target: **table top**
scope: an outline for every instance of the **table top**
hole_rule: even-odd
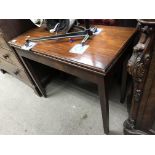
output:
[[[81,39],[77,39],[73,42],[72,43],[67,40],[54,40],[37,42],[37,45],[33,47],[30,51],[24,51],[27,52],[33,52],[36,54],[49,56],[52,60],[52,58],[56,58],[69,63],[79,65],[82,67],[86,67],[89,69],[95,70],[102,73],[105,73],[108,69],[124,50],[126,46],[134,35],[137,29],[133,28],[120,27],[106,26],[97,26],[97,27],[102,29],[102,30],[99,34],[94,36],[86,42],[89,46],[83,54],[79,54],[71,53],[69,52],[72,47],[81,42]],[[46,36],[50,36],[51,34],[43,28],[35,28],[15,38],[11,41],[8,43],[12,46],[17,47],[15,48],[20,48],[25,44],[25,40],[29,37],[30,38]]]

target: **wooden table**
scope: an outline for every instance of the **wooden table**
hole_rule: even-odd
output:
[[[69,52],[72,47],[77,44],[81,42],[81,40],[76,40],[72,43],[67,40],[52,41],[38,42],[36,46],[29,51],[23,50],[21,47],[25,44],[25,40],[29,37],[36,37],[47,36],[52,35],[46,31],[42,28],[36,28],[25,33],[15,38],[8,43],[15,48],[18,54],[29,71],[34,81],[43,95],[46,96],[46,94],[40,83],[40,82],[34,73],[33,68],[30,64],[28,60],[29,59],[33,60],[51,67],[73,75],[92,82],[97,84],[99,92],[103,121],[104,131],[107,135],[109,132],[109,108],[107,91],[107,87],[106,78],[109,72],[118,60],[125,50],[130,44],[133,38],[136,31],[134,28],[113,27],[107,26],[98,26],[98,28],[102,28],[102,32],[99,35],[95,36],[87,42],[89,48],[82,54],[74,54]]]

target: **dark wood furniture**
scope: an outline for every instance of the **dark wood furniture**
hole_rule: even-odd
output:
[[[36,46],[29,51],[23,50],[22,47],[25,43],[27,36],[34,37],[44,36],[48,36],[52,34],[50,34],[42,28],[37,28],[27,32],[15,38],[9,42],[11,46],[15,48],[16,51],[25,65],[29,71],[36,84],[44,96],[46,93],[42,87],[40,82],[37,78],[34,73],[33,67],[29,62],[29,60],[32,60],[62,71],[73,75],[89,81],[97,84],[99,92],[102,114],[105,134],[109,134],[109,112],[108,95],[107,88],[108,90],[107,80],[109,75],[113,68],[115,68],[117,63],[122,55],[131,44],[137,29],[131,28],[116,27],[104,26],[97,26],[103,29],[103,30],[99,35],[95,36],[87,42],[90,47],[82,54],[74,54],[69,52],[72,47],[76,44],[80,43],[81,40],[76,40],[72,43],[67,40],[48,41],[44,42],[38,42]]]
[[[8,19],[1,19],[0,22],[0,70],[4,73],[6,72],[12,75],[25,83],[29,86],[34,89],[34,90],[37,94],[41,94],[40,93],[38,89],[33,82],[30,75],[28,73],[22,62],[20,60],[18,56],[15,52],[10,46],[7,42],[13,38],[30,29],[34,28],[34,27],[33,23],[29,20],[24,20],[12,19],[14,20]]]
[[[137,135],[146,134],[155,134],[155,20],[139,20],[138,27],[140,35],[140,38],[137,44],[133,49],[133,53],[128,63],[128,71],[132,78],[133,83],[132,84],[130,96],[132,97],[131,103],[131,107],[129,117],[124,123],[124,133],[127,134],[133,134]]]

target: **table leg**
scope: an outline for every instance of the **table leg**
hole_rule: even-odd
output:
[[[122,76],[121,89],[121,95],[120,102],[123,103],[124,103],[126,96],[127,82],[127,73],[128,75],[127,70],[127,64],[128,60],[126,59],[123,63]]]
[[[104,132],[105,134],[109,134],[109,107],[108,98],[108,94],[106,86],[107,83],[105,82],[105,78],[101,78],[100,80],[99,78],[98,88],[100,100],[102,115],[103,120]]]
[[[1,69],[0,70],[4,75],[5,73],[7,72]]]
[[[22,60],[24,64],[32,78],[39,90],[44,97],[47,97],[46,92],[46,91],[43,87],[40,81],[36,75],[33,70],[33,68],[30,63],[27,59],[22,58]]]
[[[36,87],[33,89],[35,94],[40,97],[42,97],[42,95],[38,88]]]
[[[127,84],[128,80],[129,76],[128,78],[127,66],[129,58],[131,57],[129,53],[126,57],[126,58],[123,63],[122,75],[121,90],[121,95],[120,102],[123,103],[125,102],[125,100],[127,93]]]

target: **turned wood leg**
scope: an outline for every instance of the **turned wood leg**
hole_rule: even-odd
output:
[[[98,87],[100,100],[102,115],[104,129],[104,133],[107,134],[109,134],[109,108],[108,97],[108,93],[106,88],[106,84],[108,83],[106,83],[104,78],[101,78],[99,81]]]
[[[42,85],[39,79],[35,73],[32,66],[31,65],[28,59],[22,58],[22,60],[29,73],[31,76],[31,77],[38,88],[42,95],[42,96],[47,97],[46,92],[46,91]]]

